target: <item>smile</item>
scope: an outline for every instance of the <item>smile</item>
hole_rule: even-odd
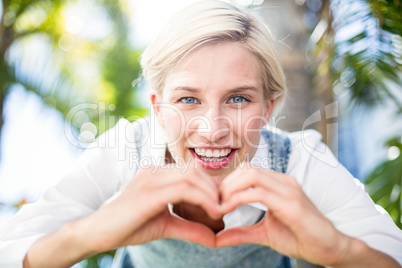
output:
[[[233,150],[231,149],[208,149],[194,148],[195,153],[203,160],[206,161],[214,162],[221,161],[227,157],[230,153]]]
[[[204,168],[211,169],[219,169],[224,167],[228,165],[233,157],[236,150],[237,149],[227,148],[214,149],[212,148],[194,148],[189,150],[191,151],[191,152],[196,161],[201,164]]]

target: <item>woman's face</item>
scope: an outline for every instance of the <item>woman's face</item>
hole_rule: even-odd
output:
[[[270,100],[264,100],[263,86],[258,63],[254,55],[239,43],[233,42],[223,42],[202,47],[189,54],[167,77],[162,95],[152,94],[151,98],[157,116],[160,123],[165,130],[168,143],[168,148],[176,163],[181,164],[190,161],[214,177],[218,183],[241,163],[252,159],[259,143],[261,127],[266,124],[271,114],[274,101]]]

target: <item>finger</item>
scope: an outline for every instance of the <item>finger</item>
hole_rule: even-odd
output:
[[[172,238],[185,240],[203,245],[209,247],[215,247],[215,235],[213,231],[205,225],[198,223],[189,221],[176,217],[172,216],[169,220],[166,226],[163,236],[165,238]]]
[[[269,246],[267,241],[263,239],[266,237],[261,234],[265,231],[260,223],[254,225],[248,226],[237,227],[224,230],[220,232],[216,235],[216,247],[232,246],[244,244],[259,244]]]
[[[280,195],[275,192],[270,191],[261,187],[256,187],[249,190],[244,191],[240,191],[235,193],[221,205],[221,210],[223,214],[226,214],[238,207],[238,206],[255,202],[260,202],[268,208],[271,213],[281,215],[285,214],[290,214],[291,208],[287,204],[288,200],[287,200]]]
[[[251,226],[247,226],[232,228],[222,231],[216,235],[216,247],[232,246],[244,244],[258,244],[271,247],[273,249],[285,255],[292,256],[299,256],[297,249],[297,242],[293,234],[284,226],[280,225],[273,228],[268,228],[261,222]]]
[[[247,168],[242,168],[238,167],[237,169],[226,177],[220,186],[220,190],[223,198],[227,197],[230,193],[238,189],[246,189],[250,187],[253,187],[256,183],[256,178],[263,176],[257,169],[257,168],[252,167],[245,169]]]
[[[208,194],[210,199],[214,200],[215,202],[219,202],[219,195],[218,188],[211,178],[193,169],[189,169],[187,172],[183,173],[178,169],[171,165],[167,165],[165,169],[160,169],[156,172],[150,172],[150,169],[143,173],[146,174],[141,174],[142,178],[137,181],[137,186],[141,188],[141,191],[147,191],[152,192],[161,188],[168,187],[168,186],[179,182],[184,181],[191,185],[204,191]]]
[[[291,196],[294,191],[301,191],[300,187],[294,179],[294,183],[292,177],[285,175],[280,174],[271,171],[258,169],[253,169],[248,171],[231,178],[231,180],[226,181],[220,188],[222,196],[223,201],[230,199],[231,195],[232,195],[238,192],[247,190],[251,188],[255,188],[260,187],[265,189],[269,191],[276,192],[284,196]]]
[[[258,188],[249,189],[242,191],[237,192],[232,195],[228,199],[222,200],[224,201],[221,205],[221,210],[223,214],[226,214],[232,211],[241,205],[247,204],[255,202],[259,202],[265,205],[265,206],[269,206],[265,203],[268,203],[265,196],[269,194],[267,190],[260,188],[262,187],[256,187]]]
[[[260,187],[256,187],[251,190],[241,191],[235,193],[221,205],[222,214],[226,214],[241,205],[255,202],[259,202],[265,205],[268,209],[270,214],[271,214],[283,224],[292,230],[295,231],[305,228],[305,226],[311,224],[312,216],[317,214],[317,210],[303,192],[293,193],[294,198],[288,196],[277,192]]]
[[[209,176],[205,176],[200,174],[200,173],[195,172],[192,172],[184,174],[182,179],[176,180],[176,184],[184,183],[195,189],[198,189],[208,195],[208,198],[212,201],[216,203],[219,203],[219,190],[217,186],[212,180]]]
[[[195,187],[202,189],[207,193],[210,194],[210,198],[212,198],[215,202],[219,202],[219,190],[217,186],[211,177],[207,175],[207,173],[201,171],[197,169],[196,169],[190,165],[190,168],[189,168],[183,172],[181,171],[170,175],[174,178],[170,178],[172,182],[177,182],[182,180],[186,181]]]
[[[176,204],[183,202],[198,206],[204,209],[205,212],[213,219],[217,219],[222,216],[221,209],[218,202],[216,200],[212,200],[206,192],[199,188],[193,186],[185,181],[181,181],[159,189],[152,194],[158,197],[153,203],[155,205],[159,207],[154,209],[159,212],[158,210],[165,208],[168,203]]]
[[[206,172],[201,170],[202,169],[196,169],[192,171],[196,174],[195,175],[194,177],[196,184],[194,185],[198,186],[198,183],[203,183],[199,185],[205,190],[212,189],[208,192],[212,195],[211,196],[215,202],[219,202],[220,195],[218,186],[211,176],[209,176]]]

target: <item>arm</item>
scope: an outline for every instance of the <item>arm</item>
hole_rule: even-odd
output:
[[[91,246],[89,240],[80,233],[77,222],[73,222],[65,225],[60,229],[54,232],[48,234],[42,237],[35,242],[28,251],[23,262],[23,267],[27,268],[34,267],[48,267],[50,262],[58,267],[68,267],[80,261],[97,253]]]
[[[221,185],[222,199],[224,203],[223,208],[223,213],[227,213],[240,205],[255,202],[261,202],[269,208],[265,218],[255,225],[229,229],[218,234],[217,241],[217,246],[224,246],[248,243],[256,243],[271,247],[281,253],[292,257],[304,259],[312,263],[337,267],[356,267],[356,265],[366,267],[401,267],[394,259],[383,253],[369,247],[362,241],[339,232],[329,220],[321,213],[304,193],[298,183],[290,176],[259,168],[239,169],[227,177]],[[251,186],[253,190],[248,190]]]
[[[104,230],[110,230],[110,226],[119,228],[120,219],[136,213],[127,213],[127,211],[136,211],[135,201],[139,199],[130,199],[121,191],[124,185],[128,185],[136,173],[136,165],[129,156],[136,154],[137,142],[131,143],[126,137],[138,137],[147,138],[144,125],[137,124],[134,128],[128,121],[120,120],[116,127],[103,134],[99,139],[97,148],[86,150],[69,172],[55,185],[49,188],[37,203],[24,206],[9,222],[0,228],[0,267],[22,267],[24,258],[26,255],[25,264],[35,266],[36,262],[62,266],[78,261],[92,254],[117,247],[120,243],[126,245],[133,241],[107,241],[108,233]],[[171,227],[164,233],[167,237],[178,231]],[[147,200],[142,195],[137,203],[143,207]],[[126,192],[134,192],[137,187],[125,187]],[[142,152],[150,151],[147,145],[142,145]],[[190,240],[194,240],[195,233],[188,234]],[[168,218],[171,222],[175,222],[176,218],[160,217],[164,219]],[[134,219],[128,219],[136,222],[141,225],[141,221]],[[147,198],[156,197],[151,193]],[[208,241],[208,234],[203,236]],[[176,178],[184,179],[183,175]],[[176,226],[181,227],[181,221]],[[123,226],[122,230],[128,230]],[[73,250],[65,250],[66,247]],[[163,200],[153,200],[163,202]],[[160,182],[164,182],[158,178]],[[153,213],[157,213],[154,209]]]
[[[117,138],[117,134],[123,135],[127,134],[133,136],[134,132],[128,127],[126,122],[120,120],[115,128],[111,129],[97,140],[99,146],[85,151],[67,173],[63,175],[61,180],[50,187],[36,203],[32,204],[26,205],[7,223],[0,228],[0,267],[22,267],[23,259],[30,247],[40,238],[48,234],[60,229],[66,224],[88,216],[100,207],[103,202],[120,190],[121,186],[124,182],[123,177],[119,171],[123,161],[117,161],[117,153],[122,148],[114,147],[107,147],[108,141],[116,143]],[[122,145],[125,146],[123,140],[121,140]],[[129,172],[136,172],[133,169]]]
[[[118,247],[141,244],[161,238],[177,238],[195,242],[211,247],[215,245],[215,235],[209,228],[201,224],[187,221],[171,215],[167,208],[168,203],[176,204],[183,202],[199,206],[205,210],[211,218],[216,219],[221,216],[218,204],[218,189],[210,177],[194,169],[189,169],[184,172],[172,166],[171,168],[163,167],[156,170],[152,167],[140,171],[124,189],[110,201],[105,203],[95,212],[86,218],[67,224],[60,229],[41,238],[29,250],[24,261],[25,267],[43,267],[50,263],[58,267],[64,267],[69,266],[91,255]]]
[[[398,229],[389,216],[382,208],[376,207],[360,183],[352,177],[350,173],[338,162],[329,149],[321,141],[321,135],[314,131],[295,132],[290,135],[292,143],[292,153],[289,160],[288,175],[280,174],[266,174],[268,182],[264,179],[259,190],[265,193],[260,196],[261,200],[273,199],[274,192],[278,198],[284,198],[277,205],[277,213],[273,214],[272,205],[269,209],[268,216],[272,215],[284,219],[289,217],[288,226],[293,228],[295,233],[313,226],[310,235],[303,239],[319,241],[327,237],[329,242],[340,237],[348,243],[341,243],[348,246],[355,256],[357,252],[362,253],[367,245],[372,250],[376,251],[375,256],[380,252],[380,256],[389,255],[402,264],[402,232]],[[269,181],[278,182],[281,186],[275,187]],[[222,238],[218,238],[218,244],[223,242]],[[329,252],[338,252],[331,248]],[[277,214],[282,210],[283,215]],[[284,233],[289,231],[287,226]],[[338,241],[334,245],[341,245]],[[361,246],[363,241],[366,246]],[[229,189],[221,189],[222,192]],[[366,252],[366,256],[372,254]],[[358,259],[350,258],[350,261]],[[251,176],[244,173],[244,176]],[[265,176],[260,174],[259,177]]]
[[[94,212],[101,203],[103,192],[97,190],[97,186],[93,181],[82,175],[81,165],[77,165],[57,184],[49,188],[40,199],[37,203],[26,205],[7,223],[0,229],[0,267],[22,267],[23,258],[28,250],[35,242],[44,237],[48,233],[58,230],[67,223],[85,217]],[[75,183],[79,183],[80,187],[74,187]]]
[[[396,268],[401,267],[398,262],[389,256],[379,251],[369,247],[367,244],[360,240],[355,238],[349,237],[349,248],[343,260],[337,265],[334,267],[360,267],[358,266],[365,267],[390,267],[390,268],[394,267]]]

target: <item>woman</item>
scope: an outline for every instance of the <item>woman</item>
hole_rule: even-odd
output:
[[[327,163],[335,158],[327,151],[319,160],[302,146],[305,139],[316,150],[327,149],[315,132],[298,133],[288,134],[263,128],[285,93],[284,79],[269,32],[260,21],[233,5],[218,1],[202,1],[185,9],[174,18],[143,54],[142,61],[144,76],[152,89],[151,100],[155,114],[149,118],[132,123],[122,120],[115,127],[99,138],[96,148],[87,150],[70,172],[57,184],[46,192],[37,204],[25,206],[1,231],[0,262],[5,265],[31,267],[68,266],[97,253],[120,247],[115,266],[162,267],[276,267],[282,258],[281,254],[303,259],[313,263],[338,267],[400,267],[398,263],[402,263],[402,234],[385,212],[378,210],[361,187],[342,166],[331,167]]]

